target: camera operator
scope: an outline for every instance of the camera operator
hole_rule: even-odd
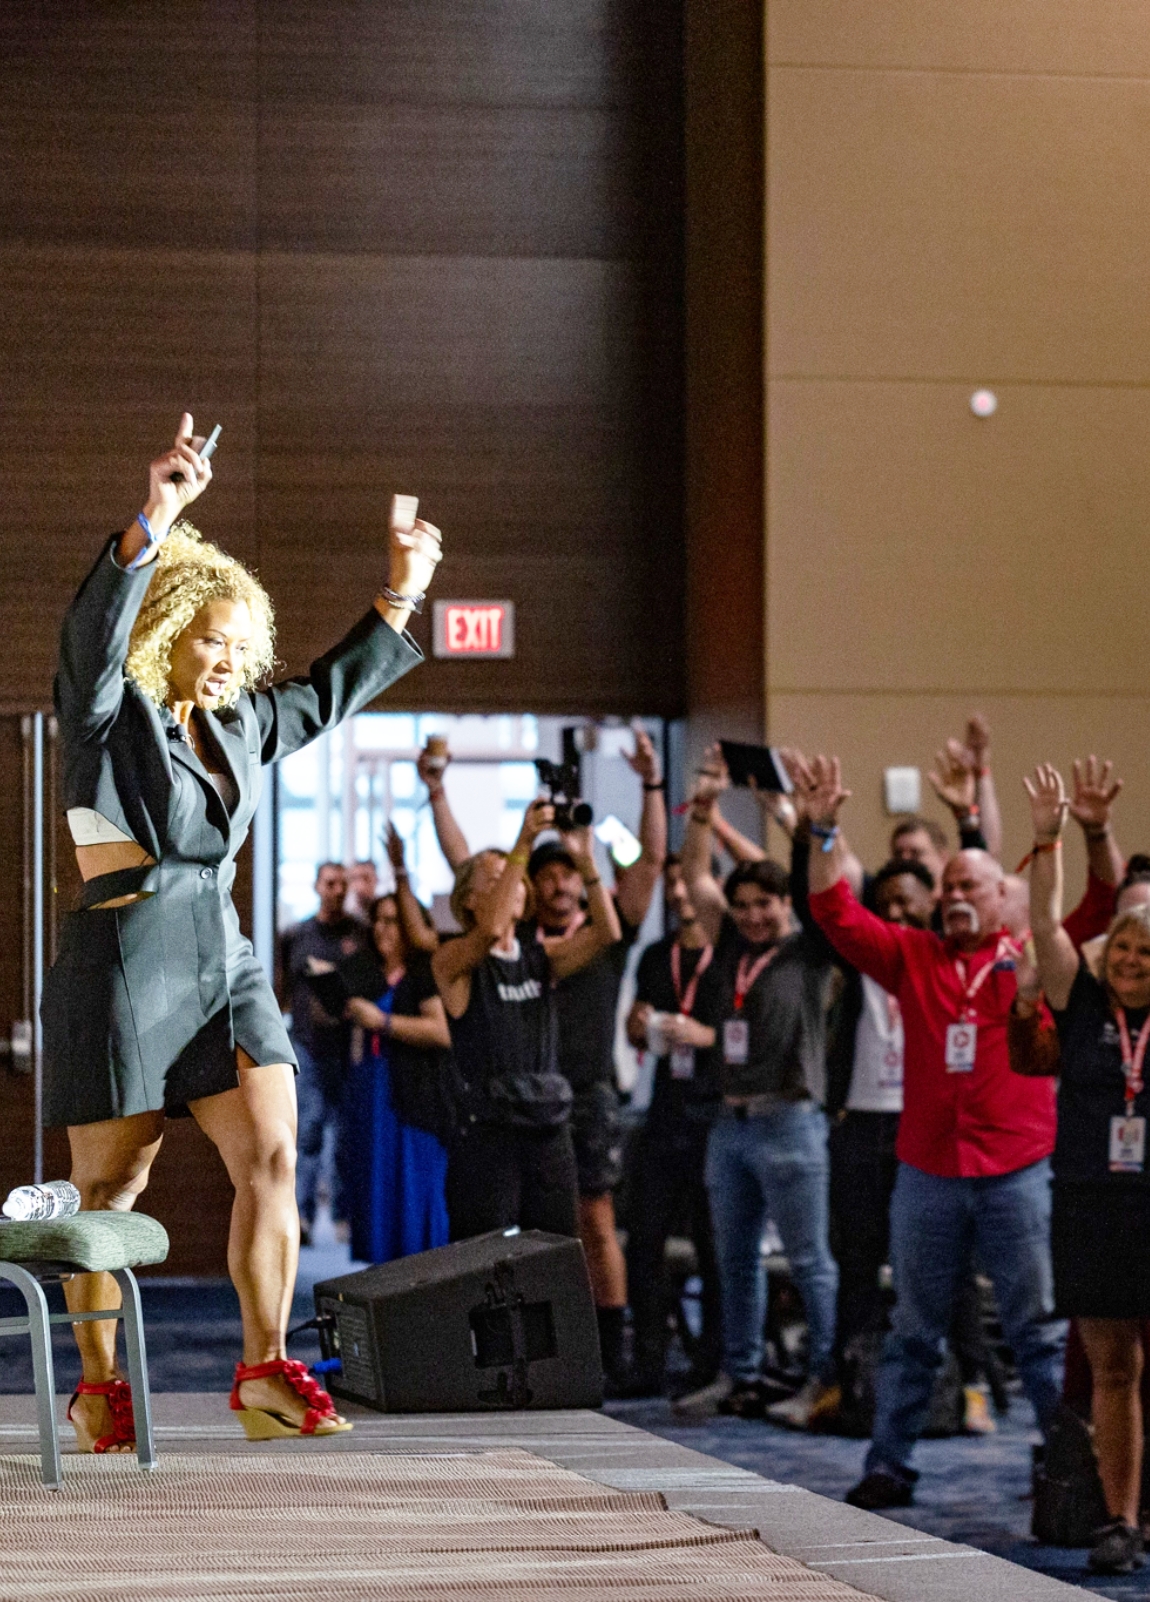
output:
[[[643,782],[643,803],[639,834],[642,855],[629,868],[616,867],[615,907],[622,934],[592,964],[558,986],[559,1065],[573,1092],[572,1131],[579,1181],[579,1232],[585,1249],[596,1303],[604,1368],[610,1388],[623,1387],[623,1335],[627,1293],[626,1266],[615,1228],[614,1191],[622,1177],[622,1142],[614,1059],[616,1015],[628,953],[637,938],[664,867],[667,833],[666,810],[658,756],[648,734],[636,727],[634,754],[625,759]],[[548,950],[582,922],[581,888],[569,834],[535,848],[527,869],[534,894],[537,936]]]
[[[460,1095],[460,1125],[449,1153],[446,1196],[453,1240],[512,1225],[574,1235],[578,1232],[576,1169],[570,1130],[571,1089],[559,1069],[555,981],[570,977],[620,937],[614,906],[596,873],[588,830],[575,830],[568,838],[575,870],[587,899],[587,918],[559,939],[539,941],[533,924],[521,922],[529,904],[524,872],[537,834],[553,826],[553,808],[543,799],[528,806],[516,845],[510,854],[490,849],[467,859],[458,869],[451,907],[465,933],[442,944],[431,960],[433,976],[448,1015]]]

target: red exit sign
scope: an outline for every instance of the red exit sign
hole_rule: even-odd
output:
[[[507,601],[448,601],[438,600],[433,603],[433,655],[442,658],[488,658],[507,659],[514,656],[514,603]]]

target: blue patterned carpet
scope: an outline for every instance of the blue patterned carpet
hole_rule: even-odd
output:
[[[1017,1397],[993,1437],[923,1441],[914,1462],[921,1474],[914,1507],[889,1513],[888,1517],[931,1534],[967,1544],[1089,1590],[1093,1594],[1127,1602],[1150,1598],[1150,1567],[1131,1577],[1093,1580],[1085,1572],[1085,1552],[1038,1546],[1029,1539],[1030,1503],[1028,1498],[1031,1442],[1037,1439],[1029,1404]],[[834,1437],[794,1433],[760,1422],[718,1418],[701,1425],[684,1425],[673,1419],[666,1401],[609,1403],[605,1410],[612,1416],[667,1439],[776,1480],[796,1484],[836,1500],[860,1477],[865,1443]]]

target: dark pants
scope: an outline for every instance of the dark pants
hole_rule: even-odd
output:
[[[345,1162],[342,1122],[347,1064],[342,1060],[315,1056],[297,1041],[293,1041],[299,1065],[296,1089],[298,1110],[296,1196],[301,1220],[309,1230],[314,1220],[316,1187],[319,1176],[325,1131],[330,1124],[335,1126],[332,1208],[334,1220],[344,1220],[347,1214],[343,1169]]]
[[[839,1266],[836,1353],[839,1362],[852,1339],[865,1331],[876,1331],[885,1328],[886,1306],[879,1285],[880,1270],[889,1262],[890,1204],[898,1169],[895,1147],[900,1114],[849,1110],[832,1124],[829,1137],[831,1245]]]
[[[702,1332],[694,1358],[695,1377],[702,1383],[717,1374],[721,1357],[721,1304],[708,1197],[704,1179],[708,1124],[679,1124],[673,1130],[643,1129],[633,1142],[629,1163],[629,1191],[632,1198],[628,1221],[627,1274],[635,1344],[635,1367],[641,1375],[658,1382],[662,1381],[667,1343],[667,1315],[670,1298],[665,1271],[665,1246],[669,1235],[683,1233],[694,1243],[698,1272],[702,1281]]]
[[[511,1226],[573,1236],[578,1236],[578,1196],[576,1166],[569,1128],[541,1129],[478,1123],[468,1127],[453,1140],[449,1154],[446,1191],[452,1241]]]

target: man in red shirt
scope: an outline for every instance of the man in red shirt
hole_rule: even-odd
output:
[[[891,1254],[897,1300],[877,1379],[874,1433],[862,1480],[848,1493],[847,1502],[870,1509],[911,1504],[916,1477],[908,1461],[925,1419],[953,1308],[972,1245],[994,1286],[1001,1320],[1041,1427],[1045,1427],[1059,1403],[1064,1326],[1054,1320],[1049,1240],[1051,1155],[1056,1131],[1053,1083],[1012,1074],[1007,1049],[1007,1018],[1016,993],[1015,944],[1004,926],[1004,876],[1000,865],[984,851],[960,850],[944,869],[941,902],[942,934],[883,922],[859,905],[842,874],[846,856],[836,817],[849,792],[842,790],[838,760],[817,759],[799,776],[812,834],[810,910],[814,919],[841,955],[899,999],[904,1028],[904,1106],[896,1149],[900,1167],[891,1206]]]

